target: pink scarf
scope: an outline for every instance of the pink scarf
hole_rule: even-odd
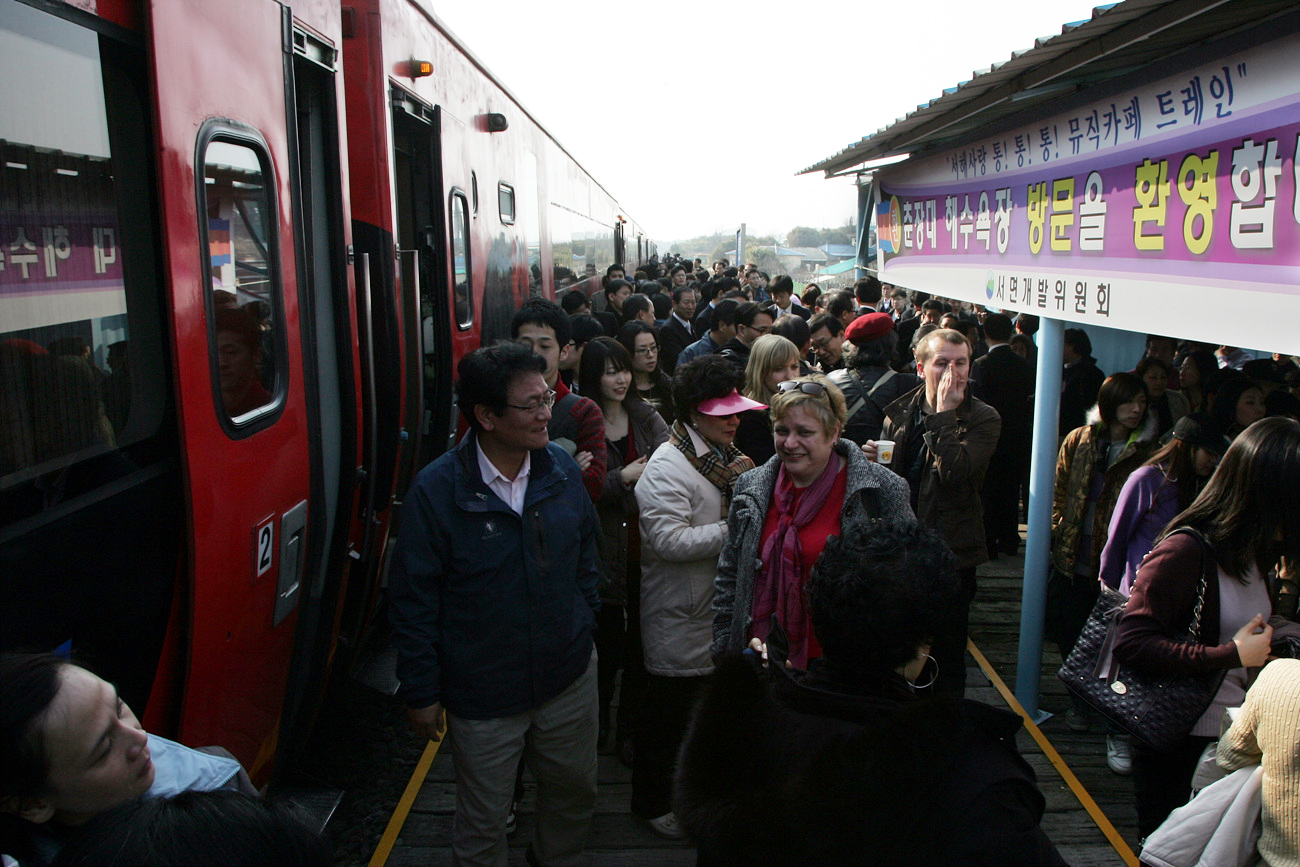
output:
[[[804,592],[805,577],[803,573],[802,552],[798,531],[815,518],[833,487],[842,463],[840,456],[834,452],[817,481],[802,491],[795,509],[796,491],[783,463],[778,473],[772,501],[777,511],[778,526],[762,546],[761,555],[764,570],[757,576],[752,614],[754,636],[765,641],[770,628],[772,614],[776,615],[789,640],[789,660],[797,668],[806,670],[808,663],[807,638],[811,631]]]

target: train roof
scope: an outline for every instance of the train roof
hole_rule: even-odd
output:
[[[1009,122],[1013,116],[1041,114],[1044,106],[1095,85],[1162,62],[1207,43],[1284,18],[1299,19],[1295,0],[1129,0],[1095,8],[1091,19],[1064,24],[1060,34],[1036,39],[1033,48],[1013,52],[1010,58],[973,73],[971,77],[903,117],[805,169],[798,174],[822,171],[829,177],[877,159],[941,150],[974,135],[977,131]]]
[[[433,10],[431,0],[407,0],[417,9],[481,72],[511,100],[546,136],[612,200],[619,204],[619,199],[607,190],[600,181],[596,179],[523,103],[514,93],[450,28]]]

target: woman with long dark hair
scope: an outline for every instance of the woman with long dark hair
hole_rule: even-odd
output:
[[[641,549],[635,488],[651,454],[668,439],[668,427],[654,409],[635,394],[632,385],[632,361],[624,347],[611,337],[597,337],[586,344],[578,375],[604,415],[606,438],[606,480],[596,507],[602,530],[602,556],[605,568],[600,591],[602,606],[597,618],[598,685],[600,713],[600,745],[606,744],[610,727],[609,714],[618,668],[624,669],[616,743],[621,757],[634,727],[634,713],[645,681],[640,632],[640,607]]]
[[[1225,707],[1239,706],[1256,671],[1271,657],[1271,582],[1280,562],[1300,563],[1300,423],[1284,418],[1268,418],[1253,424],[1233,442],[1206,487],[1188,509],[1177,515],[1139,570],[1117,632],[1114,655],[1117,661],[1149,674],[1184,676],[1219,670],[1227,671],[1215,699],[1178,747],[1158,752],[1134,742],[1133,759],[1139,831],[1144,837],[1161,824],[1171,810],[1186,801],[1196,761],[1205,746],[1217,736]],[[1190,644],[1182,640],[1193,617],[1199,580],[1206,565],[1210,573],[1201,614],[1200,643]],[[1204,544],[1194,534],[1172,532],[1184,526],[1199,532]]]
[[[1199,349],[1188,352],[1184,355],[1179,368],[1179,381],[1180,391],[1188,401],[1191,411],[1208,411],[1210,392],[1209,387],[1212,379],[1219,369],[1213,351]]]
[[[1170,521],[1180,512],[1189,507],[1214,470],[1229,443],[1218,426],[1207,414],[1196,413],[1184,417],[1174,426],[1171,438],[1124,482],[1110,520],[1106,542],[1101,554],[1099,576],[1102,582],[1126,595],[1130,590],[1139,565]]]

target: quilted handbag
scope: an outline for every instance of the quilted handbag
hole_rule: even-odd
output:
[[[1116,630],[1124,612],[1126,597],[1105,585],[1075,646],[1058,672],[1058,676],[1072,693],[1142,743],[1156,750],[1168,750],[1180,742],[1210,705],[1226,674],[1223,670],[1190,676],[1154,675],[1116,663],[1112,654]],[[1202,611],[1213,564],[1208,542],[1195,528],[1183,527],[1175,531],[1193,534],[1200,541],[1202,549],[1202,567],[1194,610],[1188,633],[1179,640],[1189,643],[1200,643]]]

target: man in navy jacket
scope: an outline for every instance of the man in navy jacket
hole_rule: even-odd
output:
[[[390,604],[398,666],[408,716],[417,734],[438,741],[445,723],[450,727],[458,793],[452,840],[455,864],[506,865],[506,824],[521,754],[539,781],[536,833],[529,862],[562,865],[579,863],[596,801],[597,694],[592,636],[598,600],[595,514],[578,466],[563,449],[548,442],[547,427],[555,393],[545,385],[545,361],[519,344],[500,344],[470,353],[458,366],[460,408],[472,428],[458,446],[420,471],[406,500],[390,575]]]

